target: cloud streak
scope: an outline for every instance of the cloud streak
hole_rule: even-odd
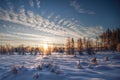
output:
[[[34,6],[33,0],[30,0],[29,3],[31,7],[35,7]]]
[[[90,10],[83,9],[80,5],[76,0],[71,0],[70,2],[70,6],[71,6],[79,13],[94,14],[96,13]]]
[[[12,11],[2,10],[4,9],[0,8],[0,15],[1,13],[0,19],[6,21],[8,21],[14,23],[21,24],[25,26],[33,28],[34,30],[38,30],[49,33],[60,36],[68,36],[68,35],[72,36],[70,35],[74,36],[79,37],[79,34],[76,33],[71,31],[66,28],[63,27],[66,25],[67,21],[61,19],[61,21],[60,19],[57,25],[55,22],[51,21],[48,19],[46,19],[39,15],[36,16],[32,11],[27,11],[26,10],[27,14],[25,14],[25,10],[24,7],[22,7],[19,12],[20,13],[16,13]],[[58,25],[60,24],[63,23],[62,25],[65,25],[63,26]]]
[[[40,8],[40,0],[36,0],[37,7]]]
[[[24,26],[26,28],[31,28],[32,30],[31,32],[34,34],[29,33],[15,32],[11,32],[8,34],[4,34],[0,33],[0,37],[3,37],[1,38],[0,38],[2,41],[6,39],[7,40],[9,39],[14,40],[16,39],[18,41],[23,40],[27,41],[31,41],[35,42],[36,41],[59,42],[61,43],[65,41],[66,37],[80,38],[87,37],[91,37],[99,35],[103,30],[102,31],[102,26],[92,27],[87,27],[82,25],[81,22],[72,18],[63,18],[59,15],[55,15],[54,13],[49,14],[47,18],[45,18],[42,16],[38,14],[35,14],[33,11],[27,10],[23,7],[25,6],[23,4],[18,10],[18,12],[15,12],[13,9],[14,6],[10,4],[10,6],[13,6],[8,10],[4,9],[0,7],[0,20],[1,20],[15,24],[18,24]],[[83,10],[85,9],[79,9],[81,8],[78,3],[74,2],[71,2],[71,6],[73,6],[76,10],[80,10],[82,11],[78,13],[85,13],[90,14],[89,11]],[[33,0],[29,0],[31,1],[30,4],[31,7],[35,7],[35,2],[34,4]],[[39,9],[40,7],[40,0],[36,0],[37,3],[36,4]],[[42,32],[38,35],[33,33],[37,31]],[[47,33],[49,35],[44,35],[43,33]],[[3,25],[3,27],[8,27],[5,25]],[[48,36],[51,35],[53,36]],[[52,19],[54,20],[51,20]]]
[[[27,11],[23,8],[25,7],[21,7],[19,11],[19,13],[15,13],[12,9],[11,11],[3,10],[4,9],[0,8],[0,20],[8,21],[10,22],[25,25],[23,26],[34,28],[32,29],[37,30],[53,34],[59,36],[67,37],[68,36],[73,36],[78,38],[79,37],[84,37],[84,35],[81,36],[81,33],[84,33],[82,34],[86,33],[86,36],[88,34],[87,31],[91,32],[89,33],[97,34],[94,32],[94,28],[93,27],[87,28],[89,27],[80,26],[82,25],[77,24],[77,21],[73,21],[66,19],[62,18],[64,19],[61,19],[57,20],[57,22],[50,21],[49,19],[46,19],[39,15],[35,15],[32,11]],[[97,30],[96,28],[96,31],[101,32],[99,31],[98,30],[100,29]],[[55,18],[58,17],[57,15]],[[50,17],[52,17],[51,14]]]

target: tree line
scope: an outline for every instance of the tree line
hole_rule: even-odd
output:
[[[102,43],[102,48],[103,46],[104,50],[118,50],[119,52],[120,48],[119,50],[120,46],[120,28],[114,29],[112,30],[108,28],[105,32],[104,32],[98,37],[100,38]]]
[[[108,28],[107,30],[100,35],[96,37],[96,40],[93,40],[89,38],[78,38],[76,42],[74,39],[75,38],[72,38],[68,37],[66,41],[66,43],[64,47],[59,47],[55,46],[51,47],[48,47],[47,52],[47,54],[51,54],[51,52],[58,52],[62,53],[66,52],[67,54],[74,55],[75,55],[77,51],[80,55],[84,53],[81,52],[85,51],[89,54],[93,54],[91,53],[93,49],[94,51],[103,50],[109,50],[120,51],[120,28],[115,29],[111,30]],[[10,45],[7,44],[3,46],[1,44],[0,49],[0,54],[11,54],[15,53],[15,52],[19,54],[23,54],[24,55],[26,53],[35,54],[40,53],[44,53],[44,48],[42,47],[34,47],[21,45],[16,47],[14,47]]]
[[[78,38],[76,42],[76,48],[75,46],[75,42],[73,38],[68,37],[67,41],[66,42],[66,46],[65,50],[66,48],[66,53],[69,54],[76,54],[77,51],[79,54],[82,54],[83,51],[85,51],[89,54],[92,54],[93,53],[92,50],[97,51],[111,50],[112,51],[119,51],[120,53],[120,28],[118,28],[111,30],[108,28],[107,30],[100,35],[96,37],[96,40],[93,40],[89,38],[84,38],[86,37],[82,38]]]
[[[83,53],[83,51],[87,51],[88,55],[89,53],[92,54],[91,51],[91,49],[95,47],[95,44],[93,44],[94,42],[92,39],[88,38],[78,38],[77,41],[74,41],[74,38],[67,37],[69,38],[67,39],[65,49],[67,50],[65,50],[67,54],[74,55],[76,56],[76,52],[78,52],[78,54],[82,55]]]
[[[39,54],[43,55],[44,54],[49,55],[53,52],[61,52],[59,53],[64,52],[64,47],[60,47],[54,46],[52,47],[48,46],[48,49],[45,51],[43,46],[40,46],[36,47],[38,46],[35,47],[22,45],[16,46],[16,47],[9,44],[5,44],[7,45],[1,45],[0,48],[0,54],[6,54],[11,55],[15,54],[22,55],[26,55],[26,53],[28,53],[32,55],[36,55]]]

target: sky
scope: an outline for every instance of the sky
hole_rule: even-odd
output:
[[[67,37],[73,37],[74,39],[83,38],[85,38],[84,37],[93,39],[97,36],[98,36],[104,31],[108,28],[113,29],[120,27],[120,18],[119,13],[120,15],[120,8],[119,10],[120,4],[119,6],[120,2],[119,0],[0,0],[0,45],[10,44],[14,45],[18,45],[22,44],[27,45],[38,45],[44,43],[65,43]]]

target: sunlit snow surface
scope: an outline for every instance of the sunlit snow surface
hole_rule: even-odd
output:
[[[92,60],[93,56],[89,56],[84,53],[85,54],[81,56],[77,55],[77,57],[76,57],[65,55],[52,54],[51,56],[47,56],[41,57],[41,55],[6,55],[0,55],[0,80],[120,80],[120,53],[112,52],[98,52],[96,56],[97,58],[98,65],[91,65],[91,66],[89,69],[88,66],[89,65],[91,58]],[[53,65],[58,67],[58,70],[60,73],[51,72],[49,69],[45,68],[44,68],[41,70],[37,70],[36,67],[42,63],[47,64],[51,63]],[[11,71],[11,70],[13,66],[22,66],[26,67],[23,69],[19,69],[18,74],[13,74]],[[80,69],[77,68],[77,61],[80,60],[82,68]],[[104,56],[108,56],[110,60],[108,61],[103,61]],[[35,79],[34,76],[37,72],[39,74],[39,78]]]

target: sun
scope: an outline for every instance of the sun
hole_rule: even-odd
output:
[[[47,50],[48,48],[48,44],[43,44],[44,50]]]

